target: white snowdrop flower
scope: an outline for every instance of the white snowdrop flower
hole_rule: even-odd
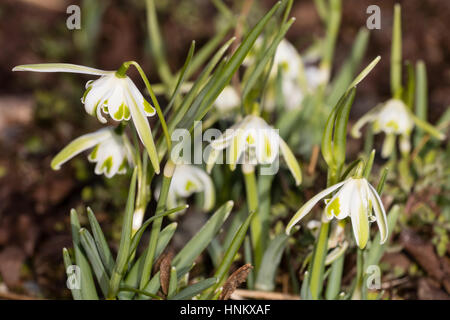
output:
[[[211,143],[211,151],[207,163],[207,171],[210,172],[218,157],[223,149],[227,149],[227,162],[230,166],[231,170],[235,170],[237,163],[254,165],[259,164],[267,165],[272,163],[276,160],[280,150],[298,186],[301,182],[301,172],[300,167],[294,155],[288,146],[278,134],[278,132],[267,124],[262,118],[254,115],[248,115],[242,120],[230,128],[221,136]]]
[[[144,98],[131,79],[127,76],[116,71],[106,71],[78,65],[59,63],[41,64],[23,65],[15,67],[13,71],[55,72],[62,72],[79,73],[100,76],[98,80],[91,80],[86,83],[86,91],[81,99],[87,113],[98,118],[101,123],[106,123],[107,121],[103,114],[108,114],[113,119],[117,121],[128,120],[132,119],[140,138],[147,150],[156,173],[160,171],[156,150],[147,117],[155,115],[155,110]]]
[[[415,117],[413,113],[409,111],[407,107],[402,100],[396,99],[390,99],[385,103],[374,108],[356,122],[351,132],[352,136],[356,138],[362,137],[360,130],[367,122],[372,122],[373,124],[374,133],[384,132],[386,135],[383,145],[382,152],[382,157],[387,158],[391,153],[395,145],[395,136],[399,135],[400,139],[399,147],[401,151],[407,153],[411,150],[410,137],[411,133],[415,125],[420,126],[438,139],[444,139],[444,135],[436,130],[429,124]]]
[[[289,234],[293,226],[301,220],[305,215],[309,213],[312,209],[320,200],[336,190],[339,190],[327,203],[325,210],[325,216],[328,221],[334,218],[341,220],[350,216],[354,235],[357,245],[362,249],[365,247],[369,238],[369,222],[376,221],[381,235],[380,242],[381,244],[385,242],[388,236],[388,228],[386,214],[381,200],[376,190],[369,183],[365,178],[350,178],[342,182],[336,184],[319,193],[304,204],[297,212],[287,225],[285,233]]]
[[[240,106],[240,102],[241,104],[240,98],[235,89],[231,86],[226,86],[223,90],[219,95],[214,103],[214,105],[218,111],[222,114],[226,114]]]
[[[183,204],[185,199],[196,193],[203,193],[203,210],[208,211],[214,207],[215,201],[215,192],[212,180],[208,174],[202,169],[196,166],[187,164],[182,164],[176,166],[168,192],[167,203],[168,209],[172,209]]]
[[[128,164],[132,163],[132,159],[131,152],[126,145],[124,136],[116,133],[113,128],[109,127],[98,130],[98,131],[81,136],[71,142],[52,159],[51,166],[54,170],[59,170],[62,164],[63,164],[80,153],[89,149],[93,148],[92,152],[89,154],[88,159],[91,162],[96,163],[95,169],[95,173],[99,175],[103,174],[107,177],[110,178],[117,174],[122,174],[126,173],[127,167]]]

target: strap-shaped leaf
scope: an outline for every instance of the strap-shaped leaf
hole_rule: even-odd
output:
[[[80,240],[84,250],[91,265],[98,282],[103,293],[106,296],[108,292],[109,285],[109,278],[107,274],[97,249],[94,239],[90,233],[85,229],[81,228],[79,232],[80,236]]]
[[[233,201],[228,201],[219,208],[198,232],[173,259],[172,264],[177,268],[179,277],[183,276],[182,269],[191,265],[195,260],[209,244],[219,231],[231,212],[233,205]]]
[[[257,290],[272,291],[275,287],[275,278],[278,267],[283,253],[288,240],[289,236],[284,233],[276,236],[269,244],[267,249],[264,254],[260,268],[258,272],[255,287]]]
[[[137,260],[132,267],[128,273],[124,281],[123,280],[123,285],[133,287],[137,287],[139,283],[142,270],[147,250],[145,250],[141,256]],[[170,224],[161,231],[158,239],[157,246],[155,254],[155,261],[157,260],[168,244],[172,238],[177,227],[177,223],[175,222]],[[134,293],[128,292],[119,292],[119,299],[131,299]]]
[[[63,248],[63,258],[66,271],[67,272],[73,265],[73,264],[68,251],[66,248]],[[76,300],[82,300],[82,298],[80,290],[75,288],[70,288],[72,295],[73,299]],[[66,274],[68,277],[73,275]]]
[[[80,286],[81,296],[83,300],[98,300],[98,295],[95,286],[92,274],[91,269],[88,262],[84,252],[82,251],[79,233],[80,226],[76,211],[73,208],[70,213],[71,226],[73,243],[75,255],[75,260],[76,264],[80,269]]]
[[[215,272],[214,277],[218,279],[217,283],[200,297],[200,299],[208,299],[225,281],[231,265],[233,261],[245,238],[248,228],[253,217],[255,212],[250,213],[245,221],[238,230],[235,235],[230,245],[227,249],[222,260],[222,262]]]
[[[185,300],[190,299],[200,293],[214,285],[217,281],[217,279],[215,278],[210,278],[203,280],[189,286],[181,291],[176,295],[171,298],[170,300]]]
[[[111,275],[114,267],[114,260],[110,250],[107,243],[106,239],[96,218],[93,212],[89,206],[87,210],[88,219],[90,224],[93,235],[97,249],[103,264],[108,274]]]
[[[129,252],[131,245],[132,219],[133,217],[136,189],[137,170],[135,167],[132,177],[124,216],[120,242],[116,262],[110,282],[110,288],[108,294],[108,298],[115,298],[116,295],[119,289],[119,285],[121,281],[128,260]]]

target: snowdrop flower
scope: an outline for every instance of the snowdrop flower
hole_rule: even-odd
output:
[[[126,173],[127,165],[132,162],[131,159],[131,150],[128,149],[124,140],[125,137],[116,133],[112,127],[107,127],[92,133],[86,134],[74,140],[69,144],[54,157],[51,163],[51,167],[55,170],[59,170],[63,164],[85,150],[93,148],[92,152],[88,156],[88,161],[96,163],[95,169],[95,173],[99,175],[103,174],[107,177],[110,178],[117,174],[122,174]]]
[[[365,178],[357,178],[353,177],[334,185],[319,193],[303,205],[289,222],[286,228],[286,233],[289,234],[293,226],[301,220],[305,215],[309,213],[312,209],[320,200],[336,190],[340,189],[327,203],[325,210],[325,219],[330,220],[335,217],[339,220],[345,219],[346,217],[350,216],[354,235],[358,246],[362,249],[366,246],[369,236],[369,222],[376,221],[381,235],[380,242],[381,244],[385,242],[388,236],[388,228],[386,214],[381,200],[376,190],[369,183]],[[374,216],[372,213],[373,208]]]
[[[262,118],[254,115],[248,115],[242,120],[230,128],[221,136],[211,143],[211,151],[207,163],[207,171],[210,172],[218,157],[222,149],[227,149],[227,162],[230,166],[231,170],[235,170],[237,163],[250,164],[250,165],[261,164],[273,164],[277,158],[280,149],[293,176],[298,186],[301,182],[301,171],[298,163],[289,147],[278,134],[278,132],[267,124]]]
[[[204,193],[203,210],[208,211],[214,207],[215,201],[215,194],[213,182],[209,175],[203,170],[193,165],[182,164],[176,166],[168,192],[167,203],[167,208],[172,209],[183,204],[183,199],[190,197],[194,193]]]
[[[395,136],[399,134],[400,138],[399,144],[400,149],[403,153],[407,153],[411,150],[410,137],[411,133],[415,125],[419,125],[424,129],[428,131],[438,139],[444,139],[445,136],[441,133],[435,131],[432,126],[427,123],[422,121],[416,117],[409,111],[407,106],[401,100],[395,99],[389,99],[386,103],[376,107],[370,111],[356,122],[350,133],[356,138],[362,137],[360,130],[367,122],[372,122],[374,131],[376,133],[384,132],[386,135],[383,145],[382,152],[382,157],[387,158],[391,153],[395,145]]]
[[[228,113],[239,106],[241,102],[240,98],[235,89],[231,86],[226,86],[223,90],[219,95],[214,103],[214,105],[218,111],[222,114],[224,114]]]
[[[147,117],[155,115],[155,110],[144,98],[131,79],[122,70],[116,71],[106,71],[78,65],[58,63],[54,64],[41,64],[23,65],[15,67],[13,71],[57,72],[62,72],[79,73],[100,76],[98,80],[91,80],[86,83],[86,90],[81,100],[87,113],[98,118],[101,123],[106,123],[107,121],[103,114],[108,114],[113,119],[117,121],[128,120],[132,119],[140,138],[147,150],[156,173],[160,171],[156,150]]]

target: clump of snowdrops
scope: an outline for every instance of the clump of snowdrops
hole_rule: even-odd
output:
[[[390,166],[392,174],[401,175],[400,184],[406,194],[412,187],[412,173],[407,165],[429,139],[444,139],[443,132],[426,122],[424,63],[417,64],[417,77],[402,83],[400,7],[396,5],[393,29],[391,76],[392,99],[372,109],[356,123],[351,132],[354,137],[361,138],[361,128],[368,123],[372,126],[366,131],[365,150],[353,161],[347,161],[348,119],[353,102],[357,97],[357,87],[377,64],[380,56],[358,73],[368,40],[368,30],[360,29],[348,60],[336,72],[332,72],[334,50],[341,18],[341,0],[317,1],[319,13],[326,30],[326,35],[302,54],[284,36],[295,19],[289,17],[292,0],[280,1],[252,27],[245,25],[245,17],[237,17],[220,1],[214,2],[229,23],[196,54],[193,41],[182,68],[173,74],[168,66],[159,32],[154,1],[147,0],[148,26],[161,83],[152,86],[140,65],[133,61],[124,62],[117,70],[106,71],[84,66],[61,63],[17,66],[13,71],[62,72],[87,74],[96,78],[87,82],[81,101],[86,112],[108,126],[76,138],[55,156],[50,165],[56,170],[79,153],[90,150],[88,161],[95,163],[94,173],[108,177],[126,173],[131,177],[128,198],[123,215],[121,236],[117,251],[113,253],[92,209],[87,208],[89,227],[81,226],[75,209],[70,214],[74,248],[62,250],[67,270],[76,264],[80,273],[67,273],[69,286],[75,299],[221,299],[231,294],[223,291],[233,264],[250,264],[253,268],[238,269],[247,274],[247,288],[270,291],[276,290],[276,277],[282,257],[295,261],[302,258],[299,270],[290,269],[291,292],[303,299],[366,299],[370,297],[367,285],[367,267],[378,264],[392,234],[403,205],[395,200],[386,208],[381,198]],[[175,256],[165,253],[177,229],[176,218],[186,212],[188,199],[194,194],[198,196],[195,215],[205,211],[210,218]],[[209,151],[203,163],[195,163],[185,154],[196,139],[196,133],[213,127],[222,129],[224,133],[208,141]],[[317,165],[326,172],[327,182],[316,195],[308,198],[304,195],[305,181],[309,186]],[[344,257],[355,251],[357,255],[357,273],[350,287],[342,287]],[[389,162],[378,172],[372,172],[375,156],[372,135],[382,132],[386,135],[381,154]],[[190,273],[198,257],[207,252],[214,268],[192,279]],[[229,30],[238,25],[247,31],[242,39],[225,38]],[[297,234],[312,234],[313,240],[298,252]],[[128,68],[137,68],[145,88],[127,77]],[[323,198],[326,203],[317,218],[301,225],[318,207]],[[180,144],[174,135],[187,132],[187,138]],[[285,226],[276,211],[283,211],[289,222]],[[400,160],[396,154],[396,136],[399,136]],[[153,129],[149,125],[148,117],[157,117]],[[301,159],[316,159],[306,168]],[[150,233],[147,242],[141,241],[146,230]],[[152,201],[156,201],[156,210],[148,210]],[[159,104],[158,95],[168,102],[164,105]],[[224,149],[226,166],[220,165]],[[415,129],[416,137],[411,145],[411,135]],[[278,170],[266,172],[275,164]],[[318,160],[319,150],[323,158]]]

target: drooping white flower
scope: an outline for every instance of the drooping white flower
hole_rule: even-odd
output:
[[[210,172],[220,154],[220,150],[227,149],[227,163],[233,171],[238,163],[254,165],[259,164],[268,165],[272,164],[276,160],[280,150],[298,186],[301,182],[301,172],[300,167],[294,155],[288,146],[278,134],[278,132],[267,124],[262,118],[254,115],[248,115],[242,120],[230,128],[221,136],[211,143],[211,150],[207,164],[207,171]]]
[[[336,190],[339,190],[327,203],[325,210],[325,215],[326,219],[330,220],[334,218],[341,220],[350,216],[354,235],[357,244],[361,249],[365,247],[369,238],[369,222],[376,221],[380,232],[380,243],[384,243],[388,236],[388,228],[386,214],[381,200],[376,190],[369,183],[365,178],[350,178],[342,182],[336,184],[319,193],[304,204],[297,212],[287,225],[285,233],[289,234],[293,226],[301,220],[305,215],[309,213],[312,209],[320,200]]]
[[[374,108],[356,122],[350,133],[356,138],[362,137],[360,130],[367,122],[372,122],[373,124],[374,133],[384,132],[386,136],[383,144],[382,155],[386,159],[391,153],[395,145],[395,136],[400,136],[400,150],[405,153],[407,153],[411,150],[410,137],[411,133],[415,125],[419,125],[425,130],[429,131],[432,135],[439,139],[443,139],[444,135],[438,132],[429,124],[419,119],[412,114],[402,100],[396,99],[390,99],[385,103]]]
[[[126,173],[127,165],[132,162],[131,157],[131,152],[127,147],[124,140],[124,136],[116,133],[112,127],[99,129],[98,131],[81,136],[71,142],[52,159],[51,166],[54,170],[59,170],[62,164],[66,162],[82,152],[87,150],[93,148],[92,152],[89,154],[88,159],[91,162],[96,163],[95,169],[95,173],[99,175],[103,174],[107,177],[110,178],[117,174],[122,174]]]
[[[185,199],[196,193],[203,193],[203,210],[208,211],[214,207],[215,201],[215,192],[212,180],[208,174],[202,169],[196,166],[187,164],[181,164],[176,166],[169,189],[167,199],[167,208],[172,209],[183,204]]]
[[[226,114],[240,106],[240,102],[241,104],[240,98],[235,89],[231,86],[226,86],[216,99],[214,103],[215,108],[222,114]]]
[[[103,114],[109,114],[111,118],[117,121],[128,120],[132,119],[140,138],[147,150],[156,173],[160,171],[156,150],[147,117],[155,115],[155,110],[144,98],[131,79],[127,75],[122,75],[115,71],[106,71],[78,65],[58,63],[42,64],[23,65],[15,67],[13,71],[55,72],[60,72],[79,73],[100,76],[98,80],[91,80],[86,83],[86,90],[81,100],[85,107],[86,112],[93,116],[96,116],[101,123],[106,123],[107,121]]]

